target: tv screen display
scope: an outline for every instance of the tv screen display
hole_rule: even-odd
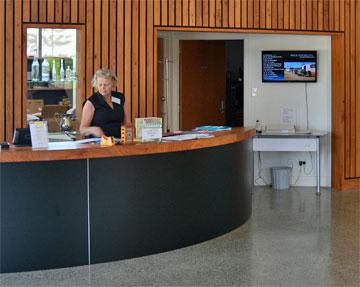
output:
[[[317,82],[317,51],[262,51],[262,82]]]

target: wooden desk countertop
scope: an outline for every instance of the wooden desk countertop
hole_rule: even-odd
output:
[[[191,140],[176,142],[144,143],[137,143],[123,144],[110,147],[103,147],[97,144],[77,144],[73,142],[61,143],[50,143],[48,148],[42,149],[34,149],[30,147],[18,147],[12,146],[8,149],[0,150],[0,163],[9,163],[26,162],[45,161],[68,160],[99,158],[119,157],[163,153],[183,151],[199,149],[219,146],[248,140],[256,134],[254,128],[240,128],[234,128],[230,131],[215,132],[213,138]]]

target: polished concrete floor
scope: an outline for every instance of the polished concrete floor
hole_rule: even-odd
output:
[[[360,286],[360,191],[332,192],[328,189],[323,189],[320,196],[315,196],[315,188],[294,188],[282,191],[274,191],[269,188],[255,188],[253,199],[253,216],[247,223],[230,233],[204,243],[170,252],[134,259],[89,266],[43,271],[6,274],[0,275],[0,286],[204,286]]]

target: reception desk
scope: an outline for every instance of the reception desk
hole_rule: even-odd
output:
[[[184,247],[210,239],[230,231],[244,223],[251,216],[252,170],[252,143],[253,129],[237,128],[230,131],[216,133],[214,138],[181,142],[138,144],[130,144],[108,147],[86,144],[52,144],[47,149],[35,150],[28,147],[12,148],[0,151],[0,215],[0,272],[13,272],[84,265],[147,255]]]

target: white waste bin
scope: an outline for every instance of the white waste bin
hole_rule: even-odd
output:
[[[288,189],[290,186],[291,178],[291,174],[292,168],[287,166],[282,166],[280,167],[271,167],[271,171],[272,187],[277,190]]]

